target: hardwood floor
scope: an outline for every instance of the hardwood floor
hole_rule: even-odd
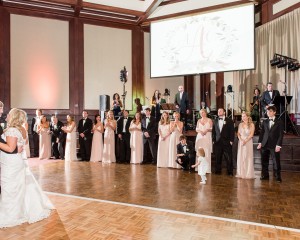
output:
[[[0,230],[0,239],[300,239],[300,173],[282,172],[283,183],[279,184],[274,181],[260,181],[258,171],[254,180],[244,180],[224,175],[208,175],[208,181],[206,185],[199,185],[200,177],[195,173],[190,173],[177,170],[160,168],[150,165],[139,165],[107,164],[84,162],[72,162],[66,165],[64,161],[39,161],[31,158],[30,165],[34,174],[44,191],[50,192],[49,196],[57,209],[48,219],[31,225],[25,224],[18,227]]]

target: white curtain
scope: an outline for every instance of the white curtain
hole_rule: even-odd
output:
[[[300,69],[293,72],[287,71],[287,77],[285,77],[285,68],[270,67],[270,60],[273,59],[273,55],[276,53],[296,59],[300,60],[300,44],[299,40],[300,34],[300,8],[275,20],[256,28],[255,32],[256,44],[256,70],[238,71],[233,73],[233,78],[234,86],[236,86],[236,97],[240,105],[248,110],[249,110],[249,104],[252,100],[253,93],[253,89],[257,86],[262,92],[266,90],[266,85],[269,81],[273,83],[273,88],[278,90],[282,96],[285,86],[284,82],[286,81],[287,85],[287,94],[294,97],[288,109],[290,113],[300,113],[300,98],[298,101],[298,96],[300,96]],[[237,109],[238,105],[234,107]]]

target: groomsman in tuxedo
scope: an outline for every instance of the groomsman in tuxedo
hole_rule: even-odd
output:
[[[117,130],[119,146],[119,162],[122,163],[130,163],[131,152],[130,145],[130,136],[129,127],[132,120],[132,118],[128,116],[129,114],[128,110],[124,110],[123,112],[123,116],[118,120],[117,125]]]
[[[189,114],[189,104],[188,95],[185,91],[184,93],[184,88],[183,86],[179,86],[178,89],[178,93],[176,93],[174,103],[177,111],[180,113],[181,119],[184,123],[185,129],[186,131],[187,119],[187,114]]]
[[[59,145],[62,145],[60,141],[60,137],[63,131],[60,129],[64,126],[62,122],[58,120],[58,118],[54,115],[52,115],[51,120],[50,126],[50,130],[49,130],[52,135],[51,137],[52,151],[53,155],[55,159],[59,159],[59,157],[64,158],[64,153],[63,155],[59,154],[61,153],[60,148],[63,147]]]
[[[33,141],[34,153],[34,157],[38,157],[39,155],[39,142],[38,125],[39,125],[41,121],[42,111],[41,109],[36,109],[36,116],[32,119],[31,128],[32,135]]]
[[[152,158],[152,164],[156,164],[157,162],[157,150],[155,141],[156,137],[157,130],[157,126],[155,118],[151,116],[151,112],[150,108],[146,108],[145,111],[145,117],[143,118],[141,123],[142,123],[143,138],[144,146],[144,159],[142,163],[146,163],[147,161],[147,157],[148,155],[146,149],[148,143],[150,150]]]
[[[234,141],[235,132],[234,131],[234,126],[233,121],[229,118],[225,117],[225,109],[223,108],[219,108],[218,111],[218,118],[214,120],[213,124],[212,135],[213,146],[215,154],[216,161],[215,174],[221,174],[222,170],[222,158],[226,159],[227,167],[227,173],[229,176],[233,176],[233,168],[232,149],[232,145]]]
[[[80,152],[82,161],[89,161],[90,159],[91,151],[92,135],[91,130],[92,132],[93,123],[91,119],[89,118],[88,117],[88,112],[85,110],[83,110],[82,115],[83,118],[80,120],[79,121],[77,129],[79,136]]]
[[[262,169],[260,180],[269,180],[269,173],[268,168],[269,164],[269,160],[270,154],[272,157],[274,170],[275,172],[276,181],[280,183],[282,182],[281,176],[280,153],[282,145],[283,135],[283,124],[280,119],[275,117],[276,113],[276,106],[270,106],[267,110],[267,114],[268,118],[263,123],[259,138],[259,144],[257,149],[261,149]]]
[[[261,105],[264,113],[266,113],[268,107],[274,105],[274,100],[276,96],[280,96],[280,94],[278,90],[273,90],[273,87],[271,82],[268,82],[267,85],[267,90],[263,92],[261,99]],[[277,108],[280,106],[276,106]]]
[[[187,170],[192,171],[191,165],[192,166],[195,162],[195,154],[194,145],[191,141],[187,141],[186,136],[182,135],[179,137],[180,142],[177,146],[177,157],[176,162],[180,165],[181,165],[183,170]]]

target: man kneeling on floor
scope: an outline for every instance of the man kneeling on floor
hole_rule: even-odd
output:
[[[194,145],[191,141],[187,141],[186,136],[182,135],[179,137],[180,142],[177,146],[177,157],[176,162],[180,165],[181,165],[183,170],[187,170],[192,171],[191,165],[192,166],[195,162],[195,154]]]

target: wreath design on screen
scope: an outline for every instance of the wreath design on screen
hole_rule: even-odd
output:
[[[172,71],[176,69],[181,65],[183,68],[188,69],[195,65],[195,59],[198,58],[196,68],[201,70],[201,72],[205,72],[207,68],[214,68],[225,69],[227,64],[227,59],[231,57],[237,38],[236,30],[227,24],[219,17],[206,17],[201,20],[196,16],[183,21],[172,28],[165,36],[167,40],[166,45],[161,48],[163,58],[169,63],[170,67],[169,71]],[[182,34],[182,32],[193,32],[193,34]],[[209,45],[206,43],[210,43],[211,48],[205,47],[207,48],[202,47]],[[187,65],[182,65],[184,61]],[[175,41],[175,39],[179,39],[179,41]]]

